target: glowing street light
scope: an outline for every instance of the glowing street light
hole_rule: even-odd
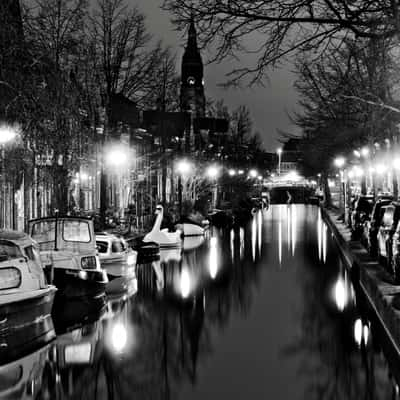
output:
[[[127,163],[128,159],[127,153],[122,149],[115,149],[111,151],[106,155],[106,159],[107,163],[115,167],[120,167]]]
[[[5,124],[1,124],[0,127],[0,145],[3,145],[12,141],[18,136],[19,132],[19,128],[16,126]]]
[[[230,176],[235,176],[236,174],[236,170],[232,169],[231,168],[228,172]]]
[[[361,154],[364,158],[368,157],[370,152],[369,148],[365,146],[365,148],[364,146],[361,150]]]
[[[376,173],[380,175],[385,173],[387,171],[387,167],[383,164],[379,164],[377,165],[376,165],[375,169]]]
[[[238,175],[243,175],[244,174],[244,170],[239,170],[238,173]]]
[[[282,148],[278,148],[277,150],[278,158],[278,174],[280,177],[281,171],[281,160]]]
[[[259,175],[258,174],[257,170],[253,169],[252,168],[249,172],[250,177],[255,178]]]
[[[356,150],[353,150],[353,154],[358,158],[362,157],[361,156],[361,155],[360,151]]]
[[[176,168],[177,172],[181,174],[182,175],[186,175],[191,172],[192,166],[192,165],[188,160],[184,159],[182,160],[181,160],[177,163]]]
[[[400,158],[395,158],[393,161],[393,167],[398,170],[400,170]]]
[[[218,167],[214,166],[211,166],[207,168],[206,173],[209,178],[215,179],[217,178],[219,174],[219,170]]]
[[[346,161],[344,157],[336,157],[334,161],[334,165],[339,168],[341,168],[345,165]]]

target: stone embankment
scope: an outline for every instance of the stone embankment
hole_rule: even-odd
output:
[[[346,266],[359,280],[360,287],[369,302],[369,306],[373,309],[381,325],[386,332],[388,338],[392,349],[390,350],[398,354],[391,354],[395,358],[400,359],[400,286],[392,284],[392,279],[389,273],[379,264],[377,260],[371,257],[368,252],[359,241],[352,240],[350,229],[339,218],[339,213],[333,210],[321,208],[324,220],[330,228],[340,248]]]

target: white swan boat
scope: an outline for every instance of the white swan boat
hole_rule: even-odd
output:
[[[160,229],[163,217],[163,207],[160,205],[158,205],[155,212],[157,216],[155,223],[151,231],[143,237],[143,242],[154,242],[159,244],[160,248],[179,247],[182,245],[182,238],[181,240],[182,233],[179,229],[174,232],[169,232],[168,229]]]

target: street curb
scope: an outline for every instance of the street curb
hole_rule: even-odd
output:
[[[391,305],[395,295],[400,294],[400,286],[393,285],[386,280],[390,281],[389,275],[381,265],[374,259],[369,254],[359,241],[351,240],[351,233],[349,228],[342,222],[337,220],[338,214],[333,211],[321,207],[322,217],[331,230],[343,257],[346,268],[351,272],[353,276],[357,277],[361,288],[375,314],[383,328],[386,332],[393,348],[397,353],[397,357],[400,357],[400,311],[396,309]]]

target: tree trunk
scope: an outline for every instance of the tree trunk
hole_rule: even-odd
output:
[[[331,207],[332,205],[331,193],[330,190],[328,182],[328,178],[325,172],[322,175],[322,182],[324,194],[324,206],[327,207]]]

